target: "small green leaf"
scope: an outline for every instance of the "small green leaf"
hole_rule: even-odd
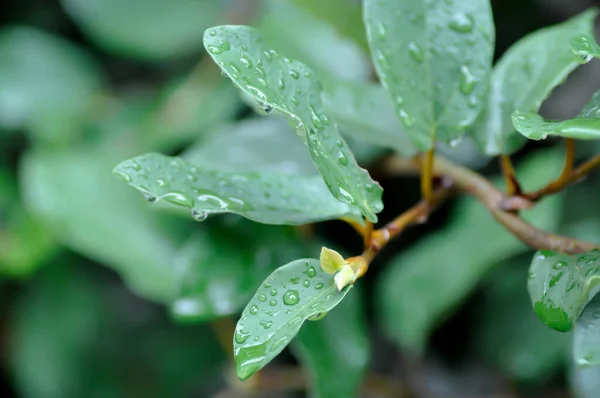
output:
[[[587,305],[583,311],[577,322],[574,330],[573,343],[573,352],[575,363],[581,366],[600,366],[600,295],[596,295]]]
[[[234,339],[234,353],[238,377],[244,381],[263,367],[282,351],[297,333],[305,320],[319,314],[328,312],[338,304],[350,290],[351,286],[340,291],[334,286],[333,276],[324,273],[320,268],[318,259],[301,259],[289,263],[275,270],[262,284],[244,310],[236,328]]]
[[[310,322],[304,325],[289,347],[309,373],[311,381],[311,397],[328,398],[351,397],[357,396],[369,363],[370,351],[369,337],[366,328],[367,323],[361,301],[360,291],[355,291],[348,296],[335,308],[328,313],[326,317],[318,322]]]
[[[97,66],[91,57],[80,49],[67,42],[43,32],[29,27],[12,27],[3,29],[0,35],[0,89],[0,128],[14,130],[25,128],[39,141],[66,143],[81,134],[82,125],[102,91],[103,78]]]
[[[247,172],[248,173],[235,173],[201,169],[178,157],[170,157],[155,153],[150,153],[123,162],[114,169],[114,173],[124,179],[127,183],[141,192],[150,201],[162,200],[175,205],[190,208],[193,217],[198,221],[203,221],[209,214],[235,213],[257,222],[272,224],[302,224],[345,217],[349,217],[361,220],[360,215],[347,205],[334,199],[318,176],[311,177],[293,176],[282,174]]]
[[[412,0],[400,2],[396,0],[364,0],[364,18],[372,56],[377,72],[393,103],[397,114],[414,144],[423,151],[431,149],[436,141],[449,142],[461,137],[480,112],[487,89],[494,47],[494,28],[489,0],[470,1],[447,0],[442,7],[436,0]]]
[[[218,17],[221,10],[220,2],[205,0],[171,2],[170,0],[61,0],[63,7],[76,24],[80,26],[87,35],[104,48],[119,54],[144,59],[156,60],[185,55],[201,49],[201,36],[205,28]]]
[[[572,38],[570,42],[571,49],[573,53],[577,56],[581,63],[587,62],[593,58],[600,58],[600,47],[592,34],[583,34]]]
[[[394,149],[399,154],[404,157],[414,156],[418,150],[407,135],[399,121],[384,89],[379,85],[354,81],[337,79],[326,80],[326,89],[323,95],[323,104],[325,109],[336,121],[341,132],[351,137],[377,145]]]
[[[518,111],[513,114],[512,118],[515,128],[524,136],[530,139],[537,140],[541,140],[546,138],[550,135],[554,135],[583,140],[596,140],[600,139],[600,91],[597,91],[576,118],[563,121],[546,121],[540,115],[533,113],[526,114]]]
[[[539,318],[547,325],[556,330],[565,332],[571,330],[586,305],[597,292],[600,284],[600,250],[595,250],[585,254],[570,255],[556,253],[549,251],[543,250],[537,252],[533,258],[530,268],[528,280],[528,289],[533,306]]]
[[[382,188],[370,178],[369,174],[358,166],[354,157],[334,126],[322,109],[321,96],[322,84],[315,79],[311,70],[301,63],[282,56],[276,51],[267,47],[254,29],[243,26],[220,26],[205,31],[205,46],[215,61],[240,89],[251,95],[258,101],[287,114],[298,124],[299,135],[307,143],[312,159],[333,195],[341,201],[356,206],[371,221],[377,221],[376,213],[382,211],[383,205],[381,201]]]
[[[487,98],[487,104],[484,112],[478,119],[473,129],[473,133],[483,151],[490,156],[513,153],[522,147],[526,141],[516,132],[511,119],[512,114],[517,110],[524,112],[537,112],[542,103],[548,96],[580,63],[574,56],[569,47],[569,42],[576,34],[593,33],[593,23],[598,11],[594,9],[583,13],[561,24],[535,32],[525,37],[515,44],[506,52],[495,66],[491,78],[490,91]]]
[[[345,262],[344,258],[337,251],[324,247],[322,247],[320,255],[320,267],[325,273],[330,274],[334,274],[338,271],[344,266]]]
[[[495,264],[527,250],[524,244],[504,229],[476,199],[464,198],[458,205],[447,225],[406,249],[394,259],[379,277],[375,291],[377,303],[377,320],[385,335],[402,347],[422,352],[432,330],[451,314],[477,285],[485,275]],[[548,181],[560,172],[562,154],[554,151],[547,151],[528,158],[528,162],[517,168],[520,181],[527,187],[540,181]],[[535,208],[523,212],[524,217],[538,227],[547,230],[555,230],[561,217],[562,197],[553,196],[539,203]],[[474,242],[483,242],[474,250]]]
[[[515,127],[519,133],[528,138],[534,140],[541,140],[546,139],[549,135],[553,135],[582,140],[596,140],[600,139],[600,119],[592,118],[579,118],[563,121],[546,121],[540,115],[533,113],[525,114],[517,111],[513,115],[512,119]]]

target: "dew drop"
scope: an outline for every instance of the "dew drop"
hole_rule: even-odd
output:
[[[401,121],[405,127],[409,127],[413,125],[414,123],[414,119],[403,109],[399,109],[398,114]]]
[[[564,261],[559,261],[554,264],[553,264],[552,268],[555,270],[561,270],[567,267],[569,265]]]
[[[155,202],[157,201],[157,197],[145,192],[142,194],[145,200],[151,203]]]
[[[415,43],[414,42],[410,42],[408,46],[408,50],[411,57],[419,63],[423,61],[423,52],[419,46]]]
[[[344,153],[340,151],[338,154],[338,162],[343,166],[347,166],[348,164],[348,159]]]
[[[216,34],[217,33],[213,30],[210,30],[209,33],[209,35],[214,37]]]
[[[208,213],[203,211],[195,210],[197,209],[192,209],[191,211],[191,215],[194,220],[200,222],[204,221],[207,219],[208,215]]]
[[[273,299],[269,301],[269,305],[273,307],[277,305],[277,301]]]
[[[288,290],[283,296],[283,301],[285,305],[291,306],[297,304],[299,301],[299,292],[296,290]]]
[[[271,297],[272,296],[276,296],[277,295],[277,291],[276,289],[272,289],[270,292]]]
[[[240,58],[240,62],[245,66],[248,68],[252,68],[253,67],[253,63],[252,62],[249,58],[242,56]]]
[[[300,278],[296,276],[295,276],[291,278],[290,277],[290,282],[293,284],[298,284],[300,282]]]
[[[245,343],[250,335],[250,333],[245,333],[238,331],[236,331],[235,336],[235,341],[237,344],[241,344]]]
[[[260,321],[259,324],[265,329],[270,329],[273,323],[272,321]]]
[[[474,20],[472,16],[468,14],[458,13],[453,16],[451,21],[448,26],[453,30],[460,33],[468,33],[472,31],[474,26]]]
[[[310,266],[307,270],[306,272],[309,277],[312,278],[316,276],[316,271],[314,267]]]
[[[255,315],[257,314],[259,310],[258,306],[254,305],[253,304],[250,308],[249,312],[251,315]]]
[[[268,288],[267,289],[271,287],[271,284],[268,282],[266,282],[263,284],[264,288]]]
[[[319,290],[319,289],[323,288],[323,283],[317,283],[319,284],[315,285],[315,289]]]
[[[289,73],[290,77],[294,78],[292,79],[297,79],[299,78],[299,74],[298,71],[294,70],[295,69],[290,69],[288,73]]]
[[[310,288],[310,281],[306,280],[303,281],[303,286],[308,288],[309,286]]]
[[[259,293],[258,299],[259,301],[264,302],[265,302],[267,298],[265,294],[261,293],[260,295]]]
[[[259,102],[258,105],[262,111],[266,114],[268,114],[272,112],[273,108],[272,106],[268,104],[263,102]]]
[[[465,65],[462,65],[460,69],[461,73],[461,80],[460,91],[466,95],[472,92],[474,88],[476,83],[476,79],[469,68]]]

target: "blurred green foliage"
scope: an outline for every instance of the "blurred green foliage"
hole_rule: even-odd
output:
[[[0,34],[0,393],[28,398],[109,397],[211,397],[222,391],[245,397],[245,390],[232,380],[233,362],[228,359],[235,321],[261,281],[277,267],[298,258],[315,257],[324,242],[354,242],[350,230],[337,221],[304,228],[259,225],[229,214],[195,224],[185,210],[147,203],[110,173],[120,161],[149,151],[181,156],[196,165],[234,172],[265,171],[310,177],[317,174],[308,154],[283,116],[256,117],[255,102],[243,96],[223,77],[201,45],[205,28],[224,23],[255,25],[267,43],[309,66],[326,87],[357,87],[368,92],[375,89],[359,1],[339,0],[324,3],[311,0],[65,0],[45,3],[13,0],[2,5],[6,12]],[[325,397],[348,396],[360,389],[364,376],[373,371],[395,376],[400,372],[396,357],[417,351],[445,359],[448,347],[459,345],[461,356],[474,356],[506,378],[531,386],[552,385],[552,377],[566,369],[582,398],[594,397],[597,372],[571,368],[565,337],[547,328],[536,318],[526,294],[524,268],[532,252],[496,224],[480,204],[462,197],[448,206],[428,226],[406,233],[383,254],[392,260],[380,267],[378,262],[342,304],[318,322],[306,324],[290,348],[290,354],[279,358],[264,371],[276,372],[298,362],[306,370],[309,394]],[[324,106],[331,109],[359,163],[366,168],[387,151],[368,134],[371,128],[391,136],[398,125],[388,104],[366,103],[335,91],[324,98]],[[583,185],[546,200],[530,214],[535,225],[595,241],[600,240],[600,215],[595,209],[600,180],[592,177]],[[542,143],[543,149],[527,147],[518,154],[533,157],[520,163],[525,183],[550,180],[560,169],[562,157]],[[387,179],[381,182],[390,198],[381,217],[384,222],[414,203],[415,180]],[[486,166],[467,138],[460,147],[441,149],[462,163],[481,166],[486,174],[495,175],[495,168]],[[454,341],[467,329],[474,338],[464,346]],[[453,330],[455,315],[473,317]],[[431,343],[442,334],[447,341],[440,347]],[[416,151],[407,145],[401,147],[408,156]],[[348,252],[356,253],[356,245],[347,245]]]

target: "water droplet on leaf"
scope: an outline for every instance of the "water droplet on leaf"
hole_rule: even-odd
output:
[[[289,306],[297,304],[299,301],[299,292],[296,290],[289,290],[284,294],[283,299],[284,304]]]

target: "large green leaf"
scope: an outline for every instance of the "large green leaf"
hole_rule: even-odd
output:
[[[293,1],[270,0],[265,2],[265,13],[257,23],[256,28],[264,39],[268,43],[274,48],[285,49],[285,55],[302,62],[312,69],[321,80],[329,76],[335,76],[341,78],[367,80],[371,72],[371,65],[367,55],[354,43],[339,35],[332,26],[314,16],[313,10],[303,10],[300,4],[294,4],[305,0]],[[355,27],[358,32],[364,35],[364,30],[359,14],[358,18],[359,22]],[[325,3],[321,2],[321,9],[329,7],[330,2]],[[339,11],[337,15],[344,14],[345,9]]]
[[[518,111],[514,113],[512,117],[515,128],[524,136],[530,139],[539,140],[547,138],[550,135],[554,135],[583,140],[596,140],[600,139],[600,90],[594,94],[592,98],[577,117],[573,119],[562,121],[546,121],[539,115],[535,113],[523,113]]]
[[[269,276],[259,288],[244,310],[236,328],[234,339],[234,353],[238,375],[243,381],[262,368],[283,350],[297,333],[306,319],[326,313],[336,306],[350,290],[351,284],[339,292],[335,285],[333,276],[322,271],[317,259],[299,259],[280,267]]]
[[[361,220],[360,215],[349,206],[333,198],[319,176],[305,177],[282,174],[249,172],[237,173],[201,169],[181,158],[152,153],[134,158],[121,163],[114,169],[114,173],[143,194],[151,202],[162,199],[169,203],[191,209],[192,215],[198,221],[204,220],[209,214],[230,213],[238,214],[254,221],[270,224],[303,224],[330,219],[349,217]]]
[[[173,266],[176,271],[179,289],[177,297],[171,305],[171,313],[178,321],[188,323],[208,320],[217,317],[232,315],[241,311],[260,283],[281,263],[305,254],[301,243],[289,227],[281,227],[265,226],[244,220],[240,220],[234,224],[225,226],[212,224],[198,231],[187,240],[173,260]]]
[[[360,292],[356,290],[347,297],[323,319],[316,322],[310,322],[304,325],[290,346],[292,350],[309,373],[311,380],[311,396],[322,398],[352,397],[357,396],[369,363],[370,351],[370,344],[366,327],[367,323],[360,300]]]
[[[391,340],[404,347],[418,351],[422,350],[432,329],[443,321],[467,296],[494,265],[528,249],[518,239],[498,224],[481,203],[471,198],[465,198],[459,203],[450,220],[442,229],[429,235],[397,256],[379,277],[376,293],[378,308],[378,321],[383,331]],[[548,151],[528,158],[528,162],[517,169],[520,180],[528,187],[541,181],[548,181],[561,171],[561,156],[558,152]],[[562,197],[553,196],[540,203],[534,208],[524,212],[524,217],[541,229],[554,230],[560,220]]]
[[[574,330],[573,343],[573,353],[575,362],[581,366],[600,366],[600,295],[597,295],[589,302],[578,319]]]
[[[368,50],[368,45],[364,31],[362,28],[362,14],[360,6],[357,2],[346,0],[330,0],[326,2],[319,0],[289,0],[308,11],[316,17],[330,24],[341,35],[352,39],[363,49]]]
[[[528,281],[528,287],[532,303],[536,313],[543,322],[554,329],[561,331],[567,331],[571,330],[588,302],[593,298],[600,288],[600,249],[584,254],[570,255],[551,252],[552,251],[543,250],[536,253],[531,263]]]
[[[27,129],[39,140],[63,143],[73,139],[80,133],[81,126],[95,101],[101,92],[102,79],[97,67],[89,56],[71,44],[40,31],[27,27],[10,27],[0,31],[0,84],[0,127],[7,129]]]
[[[386,93],[379,85],[339,79],[334,79],[327,82],[327,89],[323,95],[323,104],[326,112],[332,116],[338,124],[340,131],[348,136],[380,146],[392,148],[399,154],[406,157],[417,154],[418,150],[404,131],[396,116],[393,108]]]
[[[180,1],[176,2],[166,0],[60,0],[69,15],[83,30],[86,34],[103,47],[119,54],[145,59],[162,59],[200,51],[202,44],[202,32],[218,17],[221,3],[210,0]]]
[[[20,179],[25,203],[29,211],[41,221],[57,241],[75,251],[116,270],[135,291],[147,298],[162,302],[168,302],[176,295],[177,280],[172,265],[182,238],[186,236],[186,222],[166,224],[160,214],[140,205],[138,198],[109,173],[111,156],[79,147],[68,151],[35,151],[26,155],[21,166]]]
[[[447,0],[442,7],[437,0],[411,0],[400,2],[396,0],[364,0],[364,17],[372,56],[377,72],[393,103],[397,114],[415,145],[422,150],[428,150],[434,146],[435,141],[450,142],[461,137],[480,112],[487,89],[494,48],[494,28],[489,0],[464,1],[460,0]]]
[[[234,124],[223,126],[191,147],[186,150],[182,157],[196,166],[204,168],[232,172],[246,172],[250,171],[296,175],[316,175],[317,171],[304,145],[289,131],[291,129],[284,117],[246,119]]]
[[[513,153],[523,146],[526,141],[515,130],[510,117],[517,110],[525,112],[537,112],[542,103],[552,91],[557,86],[580,64],[569,48],[569,42],[574,35],[593,32],[593,22],[597,14],[597,10],[590,10],[564,23],[532,33],[519,41],[506,52],[494,68],[491,79],[490,90],[485,111],[478,120],[473,132],[484,152],[490,156]]]
[[[254,29],[243,26],[220,26],[205,31],[205,46],[213,58],[238,87],[269,108],[274,108],[287,114],[298,124],[298,133],[307,144],[313,161],[334,196],[341,201],[359,208],[370,221],[377,221],[376,215],[383,207],[381,200],[382,188],[370,178],[367,172],[359,167],[334,125],[323,111],[320,95],[322,86],[305,65],[281,55],[276,51],[267,47]]]
[[[551,329],[542,324],[532,310],[525,282],[527,278],[527,265],[530,259],[526,254],[508,260],[493,270],[482,285],[482,299],[477,311],[479,319],[474,327],[476,331],[474,338],[475,344],[486,360],[493,364],[513,379],[529,383],[549,379],[566,362],[570,341],[569,336]]]

